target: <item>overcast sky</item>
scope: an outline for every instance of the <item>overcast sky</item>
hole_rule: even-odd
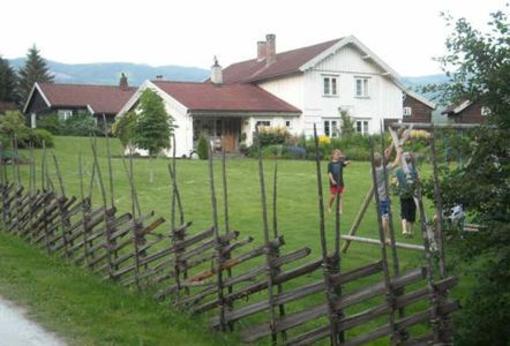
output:
[[[438,0],[334,1],[312,0],[307,1],[267,0],[211,0],[207,1],[191,0],[172,1],[168,0],[120,1],[96,0],[44,0],[4,0],[0,5],[0,53],[3,57],[12,58],[25,55],[27,48],[35,43],[45,58],[67,63],[112,62],[131,62],[155,65],[182,65],[209,68],[213,55],[217,55],[222,65],[256,57],[256,40],[262,40],[268,32],[276,34],[276,47],[279,52],[353,34],[404,77],[440,73],[437,63],[431,59],[444,53],[444,42],[448,32],[439,12],[446,11],[456,17],[465,17],[477,27],[483,28],[489,17],[489,13],[504,8],[505,0]]]

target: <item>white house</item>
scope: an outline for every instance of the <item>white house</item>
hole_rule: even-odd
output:
[[[204,132],[223,141],[227,150],[237,150],[240,139],[250,144],[257,125],[274,126],[285,126],[292,134],[309,136],[313,134],[313,125],[316,124],[319,134],[335,137],[341,130],[339,114],[342,109],[355,121],[355,129],[362,134],[378,133],[383,122],[400,121],[403,116],[403,98],[405,90],[401,84],[397,73],[357,39],[350,36],[277,54],[275,35],[266,35],[266,41],[257,42],[257,58],[233,64],[222,70],[216,61],[212,67],[211,78],[203,83],[183,83],[158,80],[145,82],[118,114],[121,115],[135,106],[142,91],[146,88],[152,88],[164,99],[167,109],[179,127],[176,132],[178,156],[189,155],[193,150],[195,141],[200,133]]]

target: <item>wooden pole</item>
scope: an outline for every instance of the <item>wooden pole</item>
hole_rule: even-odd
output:
[[[112,233],[113,221],[111,217],[108,213],[106,192],[101,173],[100,166],[98,160],[97,150],[95,140],[92,143],[92,149],[95,166],[97,173],[98,182],[100,187],[101,195],[104,209],[103,216],[106,229],[105,233],[106,239],[106,248],[108,264],[108,271],[109,277],[113,280],[115,279],[114,275],[113,254],[113,248],[115,245],[111,238]]]
[[[400,269],[398,253],[396,243],[395,232],[393,220],[393,216],[391,203],[388,203],[388,219],[390,238],[390,244],[392,256],[393,270],[395,276],[400,276]],[[386,167],[388,163],[386,159],[385,151],[384,128],[383,121],[381,121],[381,129],[380,133],[381,139],[381,147],[383,167],[382,173],[383,171],[384,188],[387,195],[388,201],[390,201],[389,196],[390,196],[388,171]],[[404,340],[408,339],[409,335],[406,330],[400,330],[400,340]],[[404,308],[399,308],[399,317],[400,319],[404,318],[405,314]],[[404,293],[404,288],[403,288],[394,292],[397,297]],[[400,144],[393,140],[392,146],[398,150]]]
[[[427,232],[426,215],[423,203],[421,189],[421,183],[418,179],[417,197],[419,214],[420,214],[420,220],[421,232],[423,240],[423,244],[425,249],[425,256],[427,264],[427,283],[431,298],[431,318],[430,323],[433,330],[434,340],[434,344],[441,344],[440,321],[439,322],[438,310],[440,301],[434,285],[433,270],[433,255],[430,248],[429,238]]]
[[[277,200],[278,190],[277,191],[278,183],[278,161],[275,161],[274,169],[273,184],[273,235],[275,239],[279,237],[278,222],[277,204]],[[286,315],[284,303],[278,306],[279,310],[279,315],[280,319]],[[280,282],[277,286],[277,290],[279,297],[283,292],[283,287]],[[284,342],[287,340],[287,333],[284,329],[281,334]],[[278,257],[280,256],[280,252],[279,247],[275,249]],[[278,266],[276,273],[277,276],[281,271],[281,270]]]
[[[83,160],[82,153],[80,150],[79,155],[79,167],[78,171],[80,182],[80,195],[82,202],[82,222],[83,234],[82,232],[83,240],[84,256],[87,267],[89,266],[89,245],[90,247],[94,244],[89,244],[88,236],[90,231],[89,226],[90,218],[90,214],[91,204],[90,199],[85,197],[84,185],[83,166]]]
[[[382,219],[382,214],[380,208],[380,199],[377,190],[374,194],[376,207],[378,225],[380,242],[381,253],[385,287],[386,293],[386,298],[388,302],[392,307],[389,319],[390,327],[392,331],[392,343],[398,344],[400,340],[398,340],[399,334],[395,324],[395,299],[392,288],[390,272],[388,266],[388,261],[385,243],[386,242],[384,229]],[[372,179],[374,188],[377,189],[377,175],[374,160],[374,145],[372,140],[370,138],[370,151],[372,174]],[[384,165],[382,169],[385,169]]]
[[[276,324],[276,318],[274,302],[273,280],[274,272],[273,262],[274,256],[273,249],[271,245],[271,240],[269,234],[266,196],[262,156],[262,152],[258,129],[257,132],[258,160],[259,179],[261,195],[262,216],[264,241],[266,248],[266,263],[268,267],[268,273],[267,277],[268,283],[268,298],[270,306],[271,328],[272,343],[275,345],[277,342],[277,333],[275,332]]]
[[[447,274],[446,269],[445,248],[445,239],[443,229],[443,209],[440,188],[439,176],[438,169],[436,151],[436,143],[435,128],[433,125],[431,128],[432,137],[431,140],[431,148],[433,171],[434,194],[435,206],[435,212],[437,220],[435,225],[436,229],[439,248],[439,259],[440,277],[445,278]]]
[[[329,260],[326,239],[325,229],[324,212],[323,189],[322,184],[321,161],[319,150],[319,145],[316,126],[314,123],[315,160],[316,162],[316,169],[318,193],[319,215],[319,228],[323,270],[324,279],[326,290],[326,297],[328,301],[328,311],[330,335],[330,343],[335,346],[339,344],[339,338],[337,324],[337,314],[334,306],[337,298],[336,293],[330,279],[332,261]]]
[[[223,196],[224,212],[225,234],[228,234],[230,231],[229,219],[228,192],[227,180],[226,163],[226,155],[225,146],[223,142],[222,149],[222,178]],[[233,293],[233,285],[227,285],[227,292],[229,295]],[[227,272],[227,280],[232,277],[232,269],[228,267]],[[227,302],[228,309],[231,310],[234,308],[232,302]],[[225,260],[228,261],[231,257],[230,251],[229,253],[225,253]],[[233,323],[229,323],[230,330],[233,330]]]
[[[208,157],[209,171],[209,181],[211,193],[212,218],[217,251],[217,277],[216,281],[217,291],[217,296],[219,304],[219,309],[220,331],[226,331],[225,318],[225,308],[223,280],[223,265],[222,244],[220,238],[218,226],[217,204],[214,180],[213,155],[212,147],[209,140],[208,147],[209,153]]]
[[[109,183],[111,202],[111,207],[113,208],[115,207],[114,196],[113,172],[112,165],[111,154],[107,124],[105,115],[104,112],[102,116],[103,118],[104,130],[104,134],[106,142],[107,155],[108,161],[108,167]]]

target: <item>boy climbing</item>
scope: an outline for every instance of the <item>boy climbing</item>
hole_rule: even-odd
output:
[[[386,190],[385,175],[385,169],[386,171],[386,176],[390,177],[390,171],[398,166],[402,155],[402,150],[400,146],[397,149],[397,153],[394,161],[385,165],[387,166],[383,168],[383,159],[380,153],[374,153],[374,161],[376,180],[376,189],[379,199],[379,209],[381,214],[383,227],[385,237],[385,241],[388,245],[390,243],[389,228],[389,221],[390,201]],[[384,150],[385,162],[390,158],[391,152],[390,146]]]

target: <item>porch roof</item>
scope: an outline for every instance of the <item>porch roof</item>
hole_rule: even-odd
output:
[[[210,83],[182,82],[155,80],[152,83],[173,98],[182,104],[192,112],[209,113],[207,112],[216,113],[224,112],[229,114],[237,112],[244,113],[277,113],[294,114],[298,115],[302,112],[297,108],[264,90],[256,86],[247,84],[225,84],[217,85]]]

